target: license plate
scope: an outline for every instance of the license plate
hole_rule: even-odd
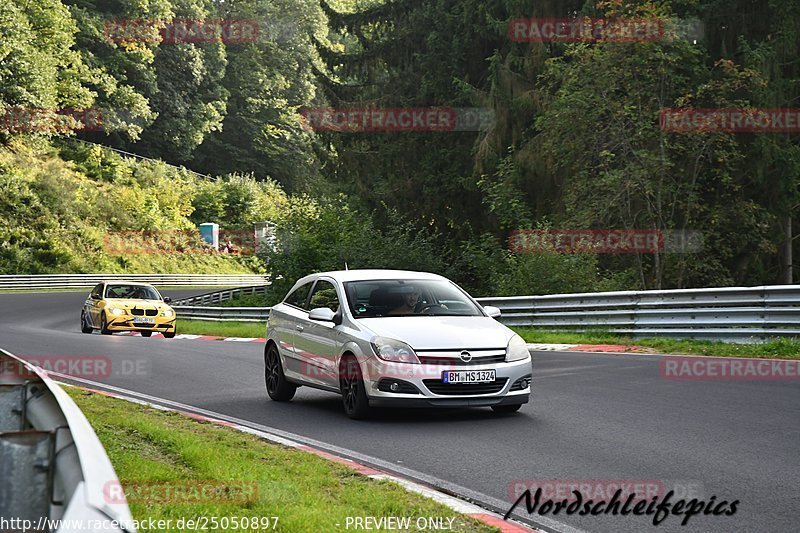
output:
[[[494,382],[496,379],[496,370],[490,370],[455,371],[443,371],[442,378],[444,383],[458,384],[461,383],[479,383]]]
[[[139,325],[151,325],[155,324],[155,319],[153,318],[137,317],[133,319],[133,323]]]

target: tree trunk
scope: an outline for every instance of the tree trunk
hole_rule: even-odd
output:
[[[791,284],[793,283],[792,234],[792,218],[789,214],[784,221],[784,240],[782,246],[782,263],[780,279],[780,284]]]

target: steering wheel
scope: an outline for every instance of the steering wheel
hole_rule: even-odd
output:
[[[430,303],[432,304],[427,304],[422,307],[418,312],[419,313],[423,313],[428,310],[432,308],[439,307],[439,308],[448,309],[447,307],[441,304],[435,303]]]

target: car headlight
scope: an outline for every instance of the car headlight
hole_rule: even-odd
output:
[[[121,308],[112,308],[108,311],[113,315],[118,316],[124,314],[125,312],[125,310]]]
[[[397,340],[376,336],[371,341],[372,348],[377,357],[385,361],[393,362],[419,364],[420,363],[413,349],[407,344]]]
[[[506,361],[508,362],[524,360],[530,357],[530,354],[525,341],[518,335],[514,333],[508,344],[506,351]]]
[[[174,316],[174,311],[170,309],[169,309],[161,312],[161,316],[164,317],[170,317]]]

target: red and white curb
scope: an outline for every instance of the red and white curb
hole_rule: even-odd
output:
[[[528,343],[527,345],[529,350],[540,351],[567,351],[617,353],[647,353],[647,349],[641,346],[627,345],[602,345],[580,344],[535,343]]]
[[[248,433],[277,444],[310,453],[345,466],[356,471],[360,474],[376,480],[390,480],[411,491],[433,500],[448,507],[454,511],[471,517],[485,524],[498,528],[503,533],[544,533],[521,523],[506,520],[500,515],[432,488],[391,473],[385,472],[349,459],[337,456],[304,444],[276,435],[230,422],[182,410],[170,408],[128,396],[97,389],[59,382],[60,385],[74,387],[94,393],[134,403],[167,412],[175,412],[196,420],[228,427],[244,433]]]
[[[195,340],[212,340],[232,342],[265,342],[266,338],[252,338],[226,337],[205,335],[185,334],[178,334],[172,339]],[[126,331],[115,333],[115,335],[126,336],[141,336],[140,332],[136,331]],[[163,333],[153,332],[150,338],[164,338]]]
[[[528,343],[527,346],[529,350],[544,351],[564,351],[569,350],[578,345],[572,344],[543,343]]]
[[[527,345],[529,350],[540,351],[568,351],[591,352],[630,353],[643,353],[647,350],[639,346],[621,345],[599,345],[577,344],[541,343],[528,343]],[[188,334],[178,334],[172,339],[193,340],[211,340],[227,342],[257,342],[264,343],[266,339],[260,338],[224,337],[219,336]],[[115,335],[126,336],[140,336],[140,332],[134,331],[115,332]],[[150,338],[164,338],[162,333],[153,332]]]

